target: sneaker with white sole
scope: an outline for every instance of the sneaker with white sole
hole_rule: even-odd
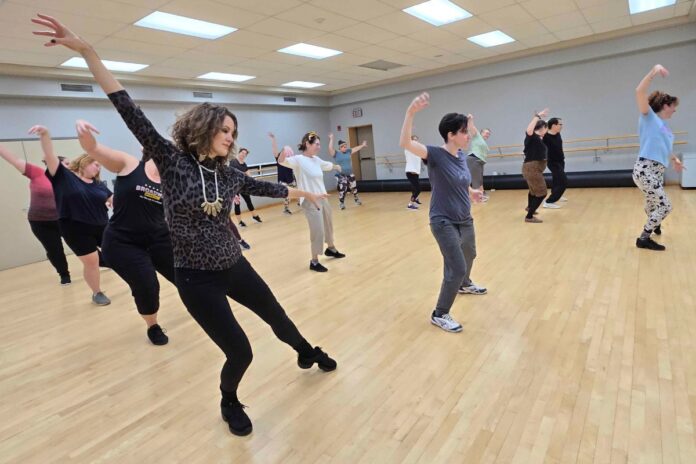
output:
[[[431,317],[431,323],[436,326],[448,332],[455,333],[461,332],[463,329],[461,325],[451,317],[449,313],[444,314],[438,317],[433,310]]]
[[[472,282],[470,285],[466,286],[462,286],[458,289],[458,293],[462,294],[466,294],[483,295],[487,294],[487,289],[483,287],[478,286]]]
[[[566,197],[563,196],[558,200],[562,202],[566,202],[569,200]]]
[[[94,294],[93,294],[92,298],[92,302],[96,305],[101,306],[105,306],[111,304],[111,300],[102,292],[101,291]]]
[[[419,209],[417,205],[414,203],[409,203],[407,207],[407,209],[412,210],[417,210]]]
[[[545,201],[544,201],[542,206],[544,207],[542,208],[553,209],[560,209],[561,207],[561,206],[555,203],[548,203]]]

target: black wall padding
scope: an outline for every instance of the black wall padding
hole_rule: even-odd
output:
[[[567,172],[568,186],[572,188],[595,187],[633,187],[632,170],[612,170],[610,171]],[[358,190],[364,192],[411,192],[411,185],[406,178],[402,180],[398,179],[366,181],[358,181]],[[527,184],[521,175],[500,175],[496,176],[484,176],[484,186],[486,190],[495,189],[527,189]],[[430,191],[429,179],[420,179],[420,186],[423,191]],[[545,177],[548,187],[551,187],[551,173],[546,173]]]

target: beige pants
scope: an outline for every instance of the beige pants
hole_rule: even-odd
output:
[[[320,200],[321,209],[319,209],[310,201],[305,199],[302,204],[303,209],[309,225],[312,257],[319,256],[322,252],[324,242],[330,246],[334,245],[332,217],[332,213],[330,205],[327,199]]]

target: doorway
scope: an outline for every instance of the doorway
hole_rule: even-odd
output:
[[[357,180],[377,180],[374,145],[372,125],[366,125],[364,126],[350,127],[348,131],[350,146],[356,146],[366,140],[367,146],[358,152],[352,155],[352,159],[353,171]]]

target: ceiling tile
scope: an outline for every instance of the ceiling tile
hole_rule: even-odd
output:
[[[596,34],[632,27],[631,21],[629,15],[619,18],[613,18],[591,23],[590,26]]]
[[[537,47],[549,45],[558,42],[558,40],[553,34],[549,33],[542,34],[528,37],[520,40],[521,42],[530,47]]]
[[[155,10],[159,7],[170,2],[172,0],[113,0],[119,3],[122,3],[134,6],[142,7],[143,8]]]
[[[368,46],[370,43],[350,38],[339,36],[330,33],[312,39],[312,44],[323,47],[339,50],[345,52]]]
[[[681,2],[676,4],[675,9],[675,16],[682,16],[689,15],[693,7],[693,4],[691,0],[683,2]]]
[[[498,29],[505,31],[506,27],[519,24],[532,22],[535,18],[530,15],[525,9],[518,5],[513,5],[502,9],[482,14],[481,17],[484,21]]]
[[[534,21],[530,23],[519,24],[512,26],[506,27],[505,33],[518,40],[528,37],[540,35],[549,33],[549,31],[540,21]]]
[[[588,25],[584,25],[576,27],[562,30],[554,33],[560,40],[569,40],[591,35],[593,34],[592,28]]]
[[[170,45],[176,47],[190,49],[209,41],[205,39],[146,28],[131,25],[127,26],[113,34],[111,37],[128,39],[140,42],[157,44],[162,45]]]
[[[422,41],[423,40],[417,40],[413,38],[407,37],[402,37],[404,36],[389,40],[379,43],[379,46],[384,47],[398,51],[406,53],[410,53],[420,49],[431,48],[431,45]]]
[[[569,28],[579,27],[588,24],[584,17],[580,12],[573,12],[547,18],[540,20],[543,25],[551,32],[562,31]]]
[[[140,42],[126,39],[119,37],[110,37],[101,40],[93,44],[96,50],[121,50],[125,52],[132,52],[162,57],[171,57],[185,52],[188,49],[151,43]]]
[[[455,0],[455,3],[466,10],[475,15],[479,15],[485,13],[501,9],[517,3],[517,0]]]
[[[462,38],[466,38],[488,32],[496,29],[495,27],[477,17],[472,17],[461,21],[442,26],[440,29],[450,32],[457,35]]]
[[[378,26],[365,23],[358,23],[348,28],[335,31],[335,35],[339,36],[352,38],[354,37],[366,42],[374,44],[377,44],[383,41],[393,39],[400,36],[396,34],[385,30]]]
[[[251,25],[264,19],[265,15],[229,6],[210,0],[198,0],[194,1],[186,0],[173,0],[160,8],[160,11],[224,25],[240,29]]]
[[[213,0],[217,3],[254,12],[268,16],[273,16],[301,5],[304,2],[300,0]]]
[[[22,5],[32,8],[33,14],[27,18],[31,18],[37,11],[43,11],[47,9],[72,14],[76,16],[94,18],[112,21],[118,23],[132,23],[145,16],[151,13],[151,9],[131,5],[109,0],[101,0],[97,1],[91,0],[21,0]],[[57,17],[65,23],[64,14]],[[77,27],[77,22],[71,26]]]
[[[436,30],[436,27],[432,25],[403,12],[397,12],[378,17],[373,18],[366,21],[368,23],[380,27],[396,34],[402,35],[407,32],[413,32],[425,30]]]
[[[539,19],[555,16],[566,13],[572,12],[578,10],[576,3],[572,0],[555,0],[551,1],[547,0],[528,0],[520,2],[520,5],[527,11],[536,18]]]
[[[331,32],[348,28],[352,25],[357,23],[356,21],[324,9],[318,8],[308,4],[305,4],[276,15],[279,20],[290,22],[303,29],[318,29],[316,30]]]
[[[333,0],[311,0],[310,4],[319,8],[327,10],[345,17],[361,21],[393,12],[398,8],[373,0],[343,0],[339,1]]]
[[[640,25],[663,20],[669,19],[674,17],[675,10],[674,7],[666,7],[642,13],[631,15],[631,21],[633,25]]]
[[[103,36],[109,35],[124,27],[124,23],[116,21],[112,21],[75,15],[48,7],[42,7],[42,13],[59,18],[62,23],[71,28],[78,34],[91,34]],[[37,10],[35,7],[27,6],[23,3],[6,2],[0,5],[0,17],[2,21],[9,22],[28,23],[33,31],[46,30],[42,26],[31,23],[30,19],[36,16]],[[57,4],[61,2],[51,2]]]
[[[625,0],[612,0],[612,1],[599,5],[588,7],[581,10],[583,15],[589,23],[593,23],[610,19],[624,17],[629,15],[629,11],[628,2]]]
[[[255,32],[288,39],[298,42],[304,42],[311,43],[311,39],[325,34],[325,31],[312,28],[303,28],[290,22],[284,21],[274,18],[268,18],[255,24],[252,29]]]
[[[459,42],[465,39],[445,30],[439,29],[422,31],[408,35],[409,37],[426,45],[437,46]]]

